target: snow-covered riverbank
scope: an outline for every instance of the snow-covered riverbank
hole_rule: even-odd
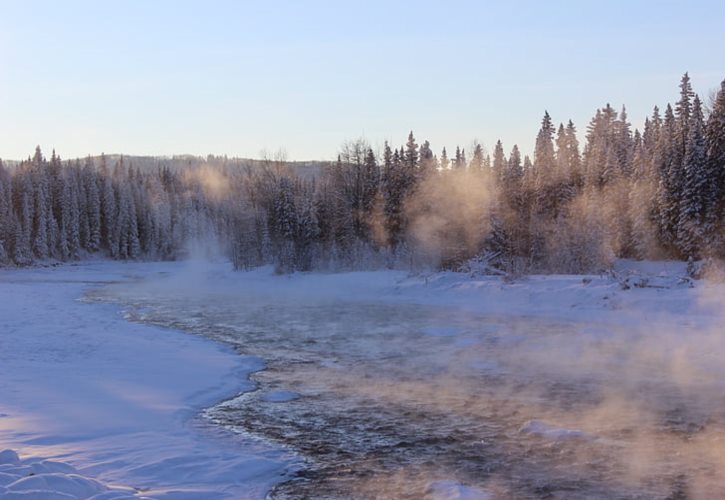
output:
[[[158,264],[95,263],[44,269],[0,271],[0,447],[17,449],[23,462],[0,466],[14,477],[0,477],[0,489],[39,487],[39,478],[9,486],[41,459],[63,460],[101,483],[141,489],[124,491],[151,496],[260,498],[293,467],[293,459],[278,448],[228,433],[196,418],[198,411],[249,387],[245,376],[262,366],[260,358],[240,356],[203,338],[123,320],[116,305],[75,301],[89,287],[113,280],[129,283],[107,286],[109,299],[132,306],[132,319],[213,332],[213,337],[255,341],[250,352],[279,353],[274,370],[264,377],[280,390],[251,397],[251,404],[272,405],[267,413],[243,409],[250,418],[285,417],[295,407],[307,411],[305,397],[356,400],[377,401],[382,407],[411,404],[420,410],[421,426],[437,424],[425,412],[443,409],[480,423],[512,413],[496,425],[504,430],[514,467],[516,446],[524,442],[528,455],[553,440],[569,451],[586,445],[588,456],[630,469],[621,491],[643,492],[643,481],[669,479],[673,468],[688,481],[690,491],[710,492],[721,485],[694,471],[714,466],[723,450],[712,438],[719,432],[721,405],[712,396],[722,393],[725,295],[724,285],[687,281],[684,263],[618,263],[617,280],[610,276],[533,276],[505,284],[500,278],[449,273],[417,274],[392,271],[275,276],[270,268],[233,274],[226,263],[185,262]],[[436,473],[424,477],[423,491],[431,498],[475,497],[486,491],[512,492],[504,477],[471,484],[464,475]],[[501,444],[492,436],[479,461],[494,460]],[[578,473],[563,463],[561,470],[536,469],[536,474]],[[341,408],[317,406],[334,423]],[[624,480],[620,472],[607,470],[601,481]],[[50,464],[45,469],[65,473],[61,466]],[[389,470],[398,488],[402,477]],[[662,465],[661,456],[680,457]],[[494,402],[499,408],[497,415],[488,413]],[[183,318],[178,308],[190,306]],[[350,429],[364,429],[351,420]]]
[[[195,418],[202,408],[249,388],[248,374],[263,367],[260,359],[239,356],[222,345],[184,333],[126,322],[114,305],[84,303],[78,300],[88,287],[137,275],[148,276],[174,265],[95,263],[45,268],[0,271],[0,449],[11,448],[25,461],[0,463],[0,494],[58,487],[58,492],[72,492],[57,478],[42,483],[40,474],[44,469],[54,473],[70,471],[92,477],[105,484],[136,488],[129,491],[157,498],[222,498],[261,497],[284,474],[291,460],[281,449],[226,434]],[[41,459],[66,462],[76,469],[34,465]],[[35,479],[13,483],[17,476],[25,476],[34,471]],[[80,487],[75,492],[91,491]]]

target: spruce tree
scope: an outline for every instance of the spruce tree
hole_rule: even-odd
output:
[[[656,221],[659,241],[662,247],[670,251],[676,247],[676,230],[679,217],[679,202],[680,198],[679,179],[680,166],[677,159],[677,155],[672,150],[677,148],[677,136],[675,118],[672,108],[669,104],[665,111],[655,157],[655,161],[658,177]]]
[[[470,167],[471,171],[478,173],[484,173],[484,154],[482,145],[480,143],[476,143],[475,145]]]
[[[412,131],[410,131],[406,145],[405,150],[405,164],[407,172],[413,176],[418,167],[419,155],[418,150],[418,146],[416,142]]]
[[[725,257],[725,108],[725,80],[723,80],[707,122],[706,131],[707,178],[709,185],[705,198],[705,210],[704,233],[709,243],[711,253],[715,253]]]
[[[541,127],[537,135],[534,156],[534,167],[537,171],[537,175],[545,176],[555,168],[555,155],[553,139],[554,135],[554,127],[550,116],[548,110],[543,117]]]
[[[425,179],[436,173],[436,162],[435,157],[428,141],[427,140],[420,146],[419,157],[419,179]]]
[[[441,153],[440,162],[440,167],[442,171],[445,171],[449,170],[450,166],[450,161],[448,157],[447,152],[445,147],[444,146]]]
[[[705,217],[706,198],[709,185],[704,127],[701,104],[699,97],[695,95],[690,114],[690,122],[688,126],[688,138],[684,158],[684,179],[678,217],[677,236],[678,243],[681,253],[685,257],[697,257],[703,242],[703,225]]]
[[[688,73],[684,73],[680,83],[680,98],[676,104],[675,108],[676,128],[676,141],[677,146],[674,151],[678,155],[677,159],[681,162],[683,161],[686,147],[689,139],[689,126],[691,122],[692,102],[694,95]]]
[[[453,165],[453,168],[457,170],[459,169],[463,169],[465,167],[465,163],[463,154],[462,154],[460,146],[457,146],[456,149]]]

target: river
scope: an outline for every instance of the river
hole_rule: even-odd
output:
[[[703,498],[725,490],[720,474],[723,444],[711,445],[723,435],[722,387],[701,386],[695,395],[659,372],[659,363],[642,361],[634,372],[627,362],[627,346],[611,339],[622,337],[625,328],[535,317],[480,314],[454,307],[360,299],[287,298],[282,294],[237,294],[208,287],[163,293],[143,280],[108,285],[91,291],[91,299],[121,304],[129,320],[179,329],[233,345],[240,354],[262,357],[266,367],[252,376],[256,388],[204,410],[204,418],[239,433],[283,444],[304,457],[305,465],[295,478],[274,487],[271,498],[403,498],[446,497],[446,491],[468,498]]]

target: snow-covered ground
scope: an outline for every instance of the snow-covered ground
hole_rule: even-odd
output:
[[[245,377],[269,360],[273,367],[257,377],[263,393],[231,400],[210,418],[238,431],[249,427],[234,425],[233,414],[279,421],[313,412],[318,423],[338,422],[338,412],[370,403],[414,405],[422,428],[435,433],[441,421],[461,435],[478,432],[479,422],[505,418],[507,423],[495,422],[497,433],[480,439],[483,457],[493,462],[500,449],[527,462],[531,477],[554,475],[569,489],[572,475],[601,473],[603,483],[618,482],[611,491],[658,497],[661,481],[686,482],[689,494],[705,497],[723,485],[709,471],[725,463],[725,450],[719,442],[725,407],[720,401],[725,379],[725,286],[687,280],[682,262],[618,262],[615,276],[534,276],[506,283],[499,278],[451,273],[414,274],[390,271],[275,276],[270,268],[231,274],[228,264],[196,262],[153,264],[94,263],[46,269],[0,271],[0,447],[18,451],[20,462],[10,453],[0,463],[0,493],[61,485],[56,489],[119,487],[136,495],[154,496],[259,498],[298,464],[284,449],[218,428],[197,416],[200,410],[253,386]],[[513,492],[503,474],[472,484],[462,466],[459,474],[438,470],[428,476],[420,492],[429,498],[478,498]],[[223,339],[264,358],[237,355],[229,348],[171,329],[148,326],[140,322],[158,323]],[[90,286],[96,291],[95,300],[119,302],[132,322],[124,320],[117,305],[77,301]],[[364,422],[341,423],[341,432],[364,430]],[[417,474],[387,471],[397,484]],[[594,497],[603,492],[595,483],[582,485]],[[535,461],[553,451],[549,443],[557,443],[557,454],[542,462]],[[456,417],[452,420],[430,419],[442,411]],[[309,436],[324,435],[327,429],[311,427]],[[305,440],[305,428],[297,427],[292,435]],[[287,444],[281,424],[273,434]],[[387,423],[408,424],[393,414]],[[260,417],[249,404],[266,408]],[[325,393],[332,391],[331,404],[325,407]],[[76,469],[44,461],[63,461]],[[505,466],[521,475],[512,461]]]
[[[18,461],[12,452],[0,456],[0,498],[60,498],[62,492],[84,498],[104,491],[109,485],[125,487],[121,492],[158,498],[223,498],[262,497],[293,462],[285,451],[256,441],[237,437],[211,427],[195,417],[206,406],[250,388],[247,375],[263,366],[260,359],[239,356],[225,346],[180,332],[126,322],[115,306],[79,302],[85,289],[114,280],[128,280],[130,275],[156,272],[169,265],[97,263],[21,270],[0,270],[0,450],[11,447],[23,461]],[[29,497],[27,491],[44,491]]]

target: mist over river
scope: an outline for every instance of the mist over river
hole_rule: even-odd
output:
[[[453,305],[394,301],[374,289],[390,290],[391,278],[383,273],[356,273],[338,277],[339,291],[318,292],[313,278],[236,273],[232,280],[215,268],[196,272],[191,280],[164,272],[91,290],[88,299],[121,304],[129,320],[174,328],[230,344],[241,354],[261,357],[266,367],[252,376],[256,388],[204,410],[205,419],[245,435],[280,443],[297,452],[306,462],[295,478],[277,485],[270,495],[274,498],[713,498],[725,493],[725,481],[720,474],[725,464],[725,406],[717,344],[699,336],[697,344],[679,344],[674,351],[698,359],[673,371],[668,334],[650,338],[639,325],[570,318],[552,318],[476,310]]]

